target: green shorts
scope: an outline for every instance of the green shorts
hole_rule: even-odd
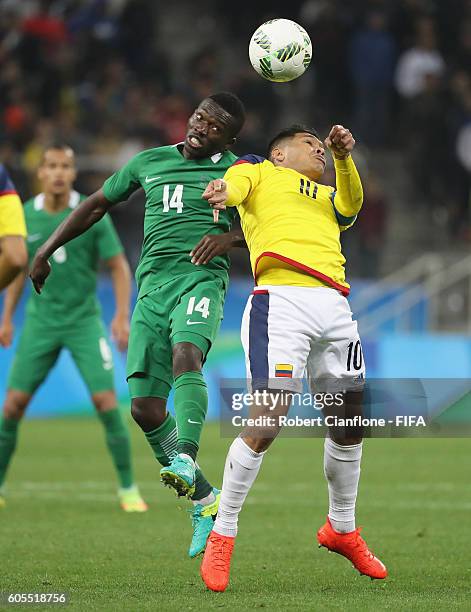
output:
[[[54,365],[62,349],[68,349],[88,389],[91,394],[114,389],[113,361],[112,354],[103,322],[99,317],[91,317],[81,321],[73,328],[52,328],[40,321],[27,316],[21,333],[17,350],[12,363],[7,384],[7,389],[15,389],[32,394],[43,382]]]
[[[138,300],[132,316],[127,363],[127,375],[131,397],[154,397],[167,398],[173,383],[172,354],[174,345],[181,342],[190,342],[201,350],[204,360],[218,332],[222,318],[226,289],[225,280],[204,271],[198,271],[190,275],[181,276],[155,289]]]

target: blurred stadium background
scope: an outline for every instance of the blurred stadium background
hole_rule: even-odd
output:
[[[201,97],[226,88],[240,95],[248,111],[247,123],[234,151],[263,153],[269,134],[294,121],[315,126],[323,135],[334,122],[350,126],[358,142],[355,155],[365,187],[365,204],[355,228],[343,235],[353,310],[359,320],[369,376],[382,377],[471,378],[471,226],[470,203],[471,143],[471,2],[467,0],[308,0],[285,2],[238,3],[233,9],[213,0],[160,3],[149,0],[0,0],[0,159],[6,163],[24,201],[39,190],[34,174],[43,146],[52,140],[66,141],[77,151],[80,174],[75,187],[86,195],[101,186],[103,179],[143,148],[181,141],[190,112]],[[266,19],[282,16],[292,18],[306,27],[313,41],[313,64],[304,76],[292,84],[273,85],[262,80],[249,65],[246,46],[255,28]],[[243,357],[239,341],[240,320],[245,299],[252,286],[246,253],[233,252],[232,278],[222,331],[206,367],[211,396],[210,417],[217,416],[217,382],[223,376],[244,376]],[[91,411],[85,389],[67,355],[63,355],[55,370],[36,397],[29,414],[33,417]],[[137,264],[141,244],[143,209],[142,193],[111,212],[133,267]],[[106,320],[110,321],[113,304],[109,279],[101,278],[99,292]],[[117,384],[122,401],[127,401],[123,355],[115,354]],[[8,366],[15,349],[0,351],[0,396],[4,392]],[[17,311],[17,328],[22,324],[23,306]],[[331,168],[324,177],[327,183],[334,181]]]

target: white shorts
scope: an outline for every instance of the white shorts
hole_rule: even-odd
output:
[[[348,301],[337,290],[325,287],[302,287],[265,285],[256,287],[248,300],[242,320],[241,337],[245,354],[247,374],[252,390],[272,388],[300,392],[303,386],[302,380],[307,376],[312,391],[324,391],[361,389],[364,383],[365,371],[362,349],[356,323],[353,319]]]

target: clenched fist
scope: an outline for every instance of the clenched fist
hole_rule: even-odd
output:
[[[325,144],[329,149],[334,157],[338,159],[343,159],[349,156],[355,145],[355,140],[348,129],[341,125],[334,125],[331,130],[328,136],[325,140]]]

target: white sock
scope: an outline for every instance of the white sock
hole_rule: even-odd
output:
[[[329,509],[328,516],[335,531],[342,533],[352,532],[355,528],[355,505],[360,474],[360,466],[362,451],[362,443],[348,446],[343,446],[334,442],[326,436],[324,448],[324,473],[328,483],[329,501]]]
[[[238,436],[232,443],[226,458],[221,496],[217,517],[213,528],[218,534],[235,537],[237,533],[238,516],[246,497],[258,474],[264,454],[254,451]]]

